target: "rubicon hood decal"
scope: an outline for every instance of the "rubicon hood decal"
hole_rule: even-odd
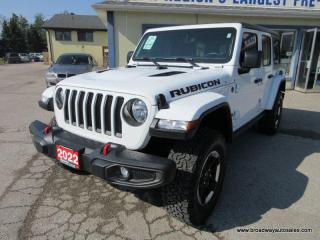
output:
[[[220,85],[220,79],[215,79],[217,80],[213,80],[205,82],[199,83],[201,84],[192,85],[178,89],[172,90],[170,92],[170,96],[173,98],[177,96],[180,96],[205,89],[212,87],[214,87],[218,85]]]

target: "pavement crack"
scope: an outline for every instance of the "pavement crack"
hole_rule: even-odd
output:
[[[20,170],[16,171],[16,175],[12,182],[11,183],[6,189],[2,195],[0,197],[0,203],[3,200],[4,196],[8,194],[8,192],[11,192],[11,190],[10,190],[16,183],[21,177],[21,176],[25,174],[28,168],[29,169],[32,165],[33,161],[39,159],[40,155],[41,154],[37,153],[33,155],[30,160],[28,160],[26,165],[22,168]]]

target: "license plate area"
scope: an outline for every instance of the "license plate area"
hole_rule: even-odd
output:
[[[68,166],[76,169],[80,169],[79,152],[75,151],[71,149],[60,145],[56,145],[56,160],[57,160],[64,164]]]

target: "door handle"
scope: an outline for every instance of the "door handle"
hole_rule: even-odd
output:
[[[262,78],[258,78],[254,80],[254,83],[257,84],[262,83],[263,79],[262,81]]]
[[[274,77],[274,75],[273,74],[269,74],[268,77],[268,79],[270,79]]]

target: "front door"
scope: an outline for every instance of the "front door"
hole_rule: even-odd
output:
[[[305,92],[314,91],[320,91],[319,78],[320,65],[319,61],[320,49],[320,34],[317,28],[314,29],[311,29],[304,32],[301,50],[300,59],[298,67],[297,77],[295,89],[299,91]]]
[[[232,101],[234,106],[233,113],[233,121],[235,130],[255,117],[260,111],[261,92],[260,89],[262,85],[263,79],[261,68],[253,68],[249,70],[244,72],[239,72],[238,78],[236,80],[236,92],[235,97]],[[249,30],[243,33],[241,49],[239,62],[240,68],[244,58],[244,52],[248,50],[261,50],[261,46],[259,46],[259,40],[257,32]]]

